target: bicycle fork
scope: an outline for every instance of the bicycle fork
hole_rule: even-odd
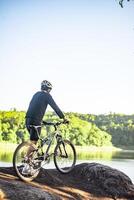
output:
[[[65,146],[64,142],[62,141],[61,143],[63,146],[64,153],[62,150],[60,144],[59,146],[60,156],[63,158],[68,158],[68,157]]]

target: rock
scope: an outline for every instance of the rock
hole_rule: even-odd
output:
[[[8,168],[0,168],[0,186],[1,190],[0,195],[0,200],[4,199],[19,200],[28,200],[26,199],[34,200],[32,199],[39,200],[46,200],[44,199],[51,200],[69,199],[84,200],[106,200],[122,198],[123,200],[127,199],[130,200],[134,200],[134,186],[130,178],[122,172],[102,164],[94,163],[81,163],[83,164],[76,165],[74,169],[68,174],[62,174],[55,169],[41,169],[40,173],[36,179],[30,183],[26,183],[22,181],[17,178],[13,168],[12,167]]]
[[[27,199],[31,200],[38,199],[36,200],[41,199],[45,199],[49,200],[53,199],[51,194],[47,193],[49,192],[42,191],[42,189],[31,186],[26,184],[22,182],[14,181],[10,182],[7,180],[1,181],[0,179],[0,185],[2,185],[2,187],[1,187],[5,196],[4,198],[6,199],[15,200],[22,200]]]
[[[100,164],[96,163],[84,163],[80,165],[78,165],[76,166],[74,171],[75,175],[79,174],[79,179],[83,180],[82,183],[81,188],[83,184],[84,185],[84,189],[87,189],[87,191],[103,196],[103,195],[106,196],[114,198],[119,197],[124,197],[131,198],[132,196],[133,200],[134,200],[134,186],[130,178],[122,172],[116,169],[114,169],[105,165]]]

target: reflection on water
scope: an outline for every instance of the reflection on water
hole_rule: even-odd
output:
[[[14,153],[8,152],[3,152],[5,153],[0,152],[0,161],[8,162],[12,162],[13,154]]]
[[[113,156],[113,158],[126,159],[134,159],[134,151],[127,150],[123,150],[123,151],[116,152]]]
[[[100,151],[99,152],[95,151],[89,152],[85,152],[79,153],[77,154],[77,158],[80,160],[89,160],[87,159],[94,160],[106,160],[121,159],[134,159],[134,151],[128,151],[124,150],[126,151],[122,150],[124,151],[113,151],[109,152],[111,151],[107,152],[108,151],[104,152]]]
[[[105,160],[122,159],[134,159],[134,151],[124,150],[122,151],[110,151],[106,152],[98,151],[87,152],[77,153],[77,160]],[[13,152],[0,152],[0,161],[8,162],[12,162],[13,154]]]

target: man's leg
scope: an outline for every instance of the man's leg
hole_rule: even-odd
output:
[[[37,130],[36,129],[33,127],[29,128],[28,129],[28,130],[30,134],[30,143],[29,141],[30,146],[27,153],[27,156],[30,156],[31,152],[35,151],[37,148],[36,144],[37,144],[38,139],[38,135],[39,133],[40,134],[41,129]],[[38,131],[38,133],[37,135],[37,131]]]
[[[36,147],[37,141],[33,140],[30,140],[29,145],[30,143],[29,149],[28,147],[27,155],[26,155],[28,158],[32,156],[33,155],[29,155],[38,148],[37,147],[37,145]]]

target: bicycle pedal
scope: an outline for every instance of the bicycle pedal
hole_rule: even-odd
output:
[[[38,156],[38,160],[44,161],[42,160],[44,160],[44,156],[40,156],[39,158]]]

